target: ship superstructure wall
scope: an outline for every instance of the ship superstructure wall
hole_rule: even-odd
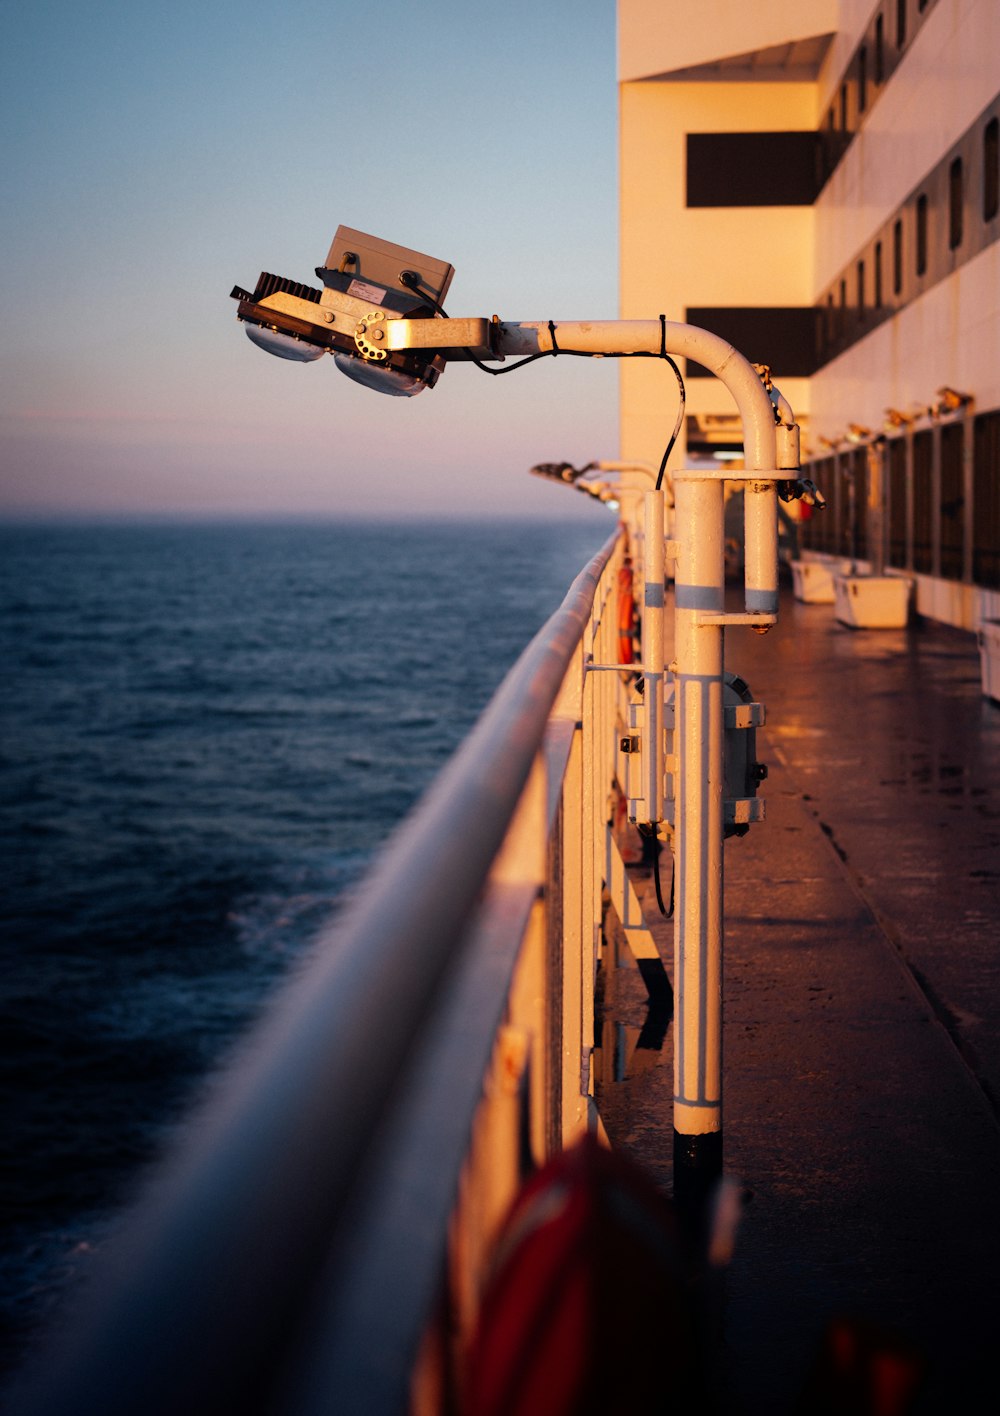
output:
[[[729,338],[753,360],[767,364],[797,410],[815,479],[834,502],[835,515],[802,531],[805,544],[874,559],[863,520],[847,526],[849,499],[838,483],[854,469],[853,452],[869,440],[887,438],[885,562],[914,576],[918,612],[970,629],[1000,607],[1000,9],[992,0],[783,0],[763,8],[716,0],[692,9],[674,1],[619,0],[622,314],[655,306]],[[738,452],[736,414],[715,383],[688,365],[687,459],[692,463]],[[649,460],[657,444],[655,369],[622,368],[622,457]]]

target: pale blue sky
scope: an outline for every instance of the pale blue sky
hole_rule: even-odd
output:
[[[617,366],[605,361],[546,361],[506,378],[488,379],[472,367],[449,367],[437,388],[411,400],[383,398],[342,378],[329,358],[305,367],[266,357],[246,340],[227,293],[267,269],[312,284],[337,224],[347,224],[450,261],[456,268],[448,312],[518,319],[612,318],[617,299],[615,0],[289,0],[176,0],[170,5],[7,0],[0,75],[5,197],[0,215],[0,512],[239,514],[597,514],[580,498],[525,475],[533,461],[616,456]]]

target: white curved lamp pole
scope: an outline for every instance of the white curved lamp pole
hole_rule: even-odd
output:
[[[753,365],[722,338],[697,327],[660,320],[503,322],[495,319],[387,319],[382,327],[385,351],[422,350],[460,357],[471,350],[481,362],[520,356],[563,353],[672,355],[696,360],[725,383],[742,415],[745,467],[689,470],[674,474],[675,537],[666,548],[675,560],[674,760],[668,764],[676,786],[673,805],[676,870],[674,950],[675,1029],[674,1146],[675,1195],[698,1198],[722,1171],[722,973],[724,794],[724,629],[727,624],[749,624],[763,630],[776,621],[778,604],[777,482],[795,478],[798,465],[798,432],[786,399],[773,402]],[[641,805],[654,824],[671,808],[663,802],[663,557],[663,492],[647,492],[647,521],[659,548],[647,548],[645,662],[647,801]],[[726,614],[724,599],[724,481],[741,480],[745,488],[745,574],[743,611]]]

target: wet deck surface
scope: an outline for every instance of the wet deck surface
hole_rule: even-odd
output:
[[[975,637],[924,622],[903,631],[852,631],[836,625],[831,607],[799,604],[787,598],[779,627],[766,637],[730,629],[726,660],[767,706],[768,727],[758,735],[758,757],[768,763],[767,822],[726,846],[725,1168],[749,1193],[726,1290],[714,1366],[726,1413],[791,1412],[824,1330],[833,1317],[856,1316],[890,1328],[915,1344],[929,1365],[919,1412],[979,1411],[996,1382],[1000,1222],[1000,707],[981,697]],[[612,1140],[630,1151],[666,1186],[671,1182],[671,1028],[659,1048],[637,972],[608,976],[600,1108]],[[651,898],[647,916],[671,970],[672,936]],[[651,897],[651,883],[640,868],[636,887]]]

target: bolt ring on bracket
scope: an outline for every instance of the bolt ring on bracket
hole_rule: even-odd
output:
[[[356,327],[354,334],[355,342],[360,352],[365,359],[382,362],[388,358],[388,350],[383,346],[385,339],[385,316],[382,310],[373,310],[364,316]]]

